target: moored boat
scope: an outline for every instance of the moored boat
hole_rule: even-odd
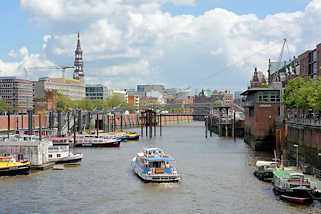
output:
[[[25,175],[29,174],[30,170],[30,162],[26,160],[16,161],[16,159],[11,156],[6,156],[4,157],[0,157],[0,176],[15,175]]]
[[[82,160],[83,156],[83,154],[82,153],[78,153],[74,154],[70,152],[69,147],[69,145],[55,145],[48,147],[48,160],[49,162],[62,163],[78,163]]]
[[[311,186],[311,181],[310,183],[309,179],[305,178],[303,174],[299,172],[291,170],[278,169],[273,171],[273,188],[275,193],[280,196],[281,199],[286,200],[292,202],[303,204],[308,204],[313,202],[313,190]]]
[[[106,138],[102,136],[97,138],[96,136],[90,136],[86,135],[84,136],[80,136],[76,137],[76,143],[74,143],[74,139],[71,137],[60,137],[50,138],[51,142],[52,140],[53,145],[69,145],[77,147],[119,147],[121,142],[119,139],[115,138]]]
[[[123,132],[118,132],[115,134],[121,134],[124,136],[128,135],[127,136],[127,140],[137,140],[139,139],[139,135],[135,132],[129,131],[121,131]]]
[[[143,180],[147,182],[177,182],[180,180],[180,176],[175,168],[172,163],[175,159],[170,156],[162,150],[158,148],[147,148],[136,154],[136,155],[132,160],[131,164],[134,171],[137,175],[139,177]]]
[[[256,164],[256,170],[254,171],[254,175],[259,179],[263,181],[271,181],[273,178],[273,172],[278,166],[278,162],[272,161],[257,161]]]
[[[76,138],[76,143],[74,143],[74,146],[77,147],[120,147],[120,140],[114,139],[97,138],[93,137],[78,137],[80,138]]]

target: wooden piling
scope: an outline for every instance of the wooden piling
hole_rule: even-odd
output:
[[[212,137],[213,125],[213,118],[211,115],[209,121],[210,121],[209,124],[210,137]]]
[[[205,119],[205,137],[208,138],[208,121],[206,116]]]
[[[8,118],[8,134],[7,132],[8,136],[8,141],[10,138],[10,112],[9,110],[7,114]]]
[[[97,135],[97,139],[99,136],[99,115],[97,112],[96,121],[96,127]]]
[[[144,125],[143,120],[143,116],[141,113],[140,119],[141,133],[141,137],[145,136],[143,134]]]
[[[73,129],[74,135],[74,146],[76,142],[76,111],[74,111],[74,125]]]
[[[120,114],[120,129],[122,132],[123,128],[123,116],[121,112]]]
[[[40,113],[39,115],[39,139],[41,142],[42,138],[42,127],[41,120],[42,118]]]
[[[235,111],[233,111],[233,115],[232,128],[232,137],[235,138]]]
[[[154,136],[156,136],[157,128],[156,130],[157,121],[157,117],[156,112],[154,113],[153,114],[154,128]]]
[[[160,136],[162,136],[162,117],[160,113],[159,118],[159,122],[160,132]]]
[[[109,119],[109,115],[107,113],[107,132],[109,132],[109,126],[110,128]]]
[[[153,122],[153,115],[152,111],[149,111],[149,137],[152,138],[152,134]]]

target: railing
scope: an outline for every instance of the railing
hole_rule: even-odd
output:
[[[320,126],[321,126],[321,120],[317,119],[313,119],[299,118],[290,118],[286,120],[288,121],[286,122],[300,125]]]

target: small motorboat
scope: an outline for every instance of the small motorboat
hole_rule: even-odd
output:
[[[257,161],[256,164],[256,171],[255,169],[254,174],[259,180],[266,181],[271,181],[273,178],[273,172],[278,166],[278,162],[272,161]]]
[[[30,171],[30,163],[28,160],[24,160],[18,161],[12,156],[3,156],[5,157],[0,157],[0,176],[6,176],[11,175],[9,176],[16,175],[28,175]]]

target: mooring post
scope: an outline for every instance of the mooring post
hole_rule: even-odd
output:
[[[23,125],[25,124],[23,124],[24,116],[25,115],[21,114],[21,128],[23,131],[24,127]]]
[[[213,125],[213,118],[214,117],[210,116],[210,122],[209,126],[211,127],[209,127],[210,133],[210,137],[212,137]]]
[[[109,120],[109,115],[107,113],[107,132],[109,132],[109,125],[110,127]]]
[[[9,110],[7,114],[8,118],[8,141],[10,138],[10,112]]]
[[[149,115],[148,111],[146,111],[145,118],[145,123],[146,131],[145,129],[146,135],[147,138],[148,136],[148,127],[149,123],[148,125],[149,121]]]
[[[150,109],[149,114],[149,134],[150,138],[152,138],[152,134],[153,122],[153,113]]]
[[[32,134],[33,130],[33,121],[32,110],[28,110],[28,135],[32,135],[33,133]]]
[[[42,118],[40,113],[39,115],[39,139],[41,142],[42,138],[42,125],[41,120]]]
[[[219,109],[218,115],[219,113],[218,124],[218,128],[219,130],[218,129],[219,136],[222,136],[222,132],[221,121],[221,112]]]
[[[99,115],[97,112],[96,122],[96,126],[97,138],[99,137]]]
[[[15,118],[16,118],[16,129],[18,132],[19,128],[19,119],[17,118],[19,118],[17,114]]]
[[[157,131],[156,127],[157,123],[157,117],[156,112],[153,113],[154,119],[154,136],[156,136],[156,131],[157,133],[156,129]]]
[[[80,108],[78,111],[78,133],[80,133],[81,135],[83,127],[82,124],[82,112]]]
[[[208,138],[208,120],[206,115],[205,118],[205,137]]]
[[[67,127],[68,129],[67,134],[69,137],[70,131],[70,111],[68,111],[67,114]]]
[[[144,127],[143,122],[143,116],[141,113],[140,117],[140,121],[141,131],[141,137],[145,136],[143,134],[143,127],[144,129],[143,125]]]
[[[120,129],[122,132],[123,128],[123,116],[121,111],[120,116]]]
[[[60,137],[62,135],[61,133],[62,129],[61,131],[62,128],[61,123],[61,115],[62,117],[61,111],[58,111],[58,136]]]
[[[235,137],[235,111],[233,111],[233,115],[232,128],[232,136],[235,140],[236,135]]]
[[[160,132],[160,136],[162,136],[162,118],[160,113],[159,118],[159,122]]]
[[[117,131],[116,130],[116,116],[114,113],[113,118],[113,132]]]
[[[76,141],[76,111],[75,109],[73,115],[74,113],[73,117],[74,115],[74,124],[73,128],[74,136],[74,144],[72,145],[75,145]]]
[[[49,112],[49,129],[52,129],[52,112]]]

